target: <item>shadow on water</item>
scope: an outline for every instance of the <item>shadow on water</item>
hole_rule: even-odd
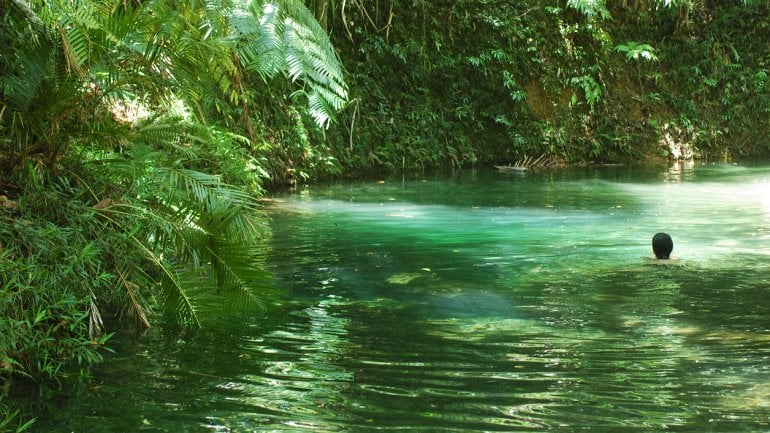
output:
[[[39,423],[39,431],[269,432],[274,431],[544,431],[681,432],[766,431],[770,426],[770,299],[768,265],[770,169],[766,167],[698,166],[671,169],[609,168],[544,172],[515,177],[493,172],[463,172],[454,177],[329,185],[281,196],[270,211],[274,234],[268,263],[285,295],[281,305],[265,315],[238,320],[224,318],[194,335],[155,332],[125,348],[97,369],[94,382],[82,387]],[[662,229],[671,232],[679,260],[662,265],[649,259],[651,235]]]

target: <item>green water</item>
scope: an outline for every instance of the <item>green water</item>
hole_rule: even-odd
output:
[[[279,197],[269,210],[274,231],[268,262],[281,294],[269,312],[248,318],[221,317],[199,333],[184,336],[156,329],[135,344],[126,344],[96,371],[94,381],[75,395],[52,403],[38,431],[77,432],[312,432],[407,431],[438,432],[524,431],[529,432],[770,432],[770,166],[700,165],[687,169],[613,167],[542,171],[522,175],[483,171],[463,171],[447,177],[403,178],[308,187]],[[650,237],[660,230],[672,234],[677,261],[661,266],[651,260]]]

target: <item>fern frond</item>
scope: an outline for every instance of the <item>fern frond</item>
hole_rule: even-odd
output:
[[[281,73],[285,73],[292,82],[302,83],[311,89],[307,96],[314,95],[313,100],[309,100],[311,115],[319,126],[326,127],[334,116],[335,111],[341,109],[347,99],[347,87],[344,81],[341,63],[326,34],[315,19],[312,13],[298,0],[254,1],[250,7],[251,17],[241,11],[234,15],[231,24],[238,39],[238,57],[248,71],[255,71],[266,79],[272,78]]]
[[[327,125],[331,120],[328,114],[330,110],[329,103],[316,92],[311,92],[307,94],[310,115],[318,125]]]

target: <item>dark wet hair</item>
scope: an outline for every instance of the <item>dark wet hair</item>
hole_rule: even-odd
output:
[[[656,233],[652,239],[652,245],[653,251],[657,259],[669,259],[671,252],[673,248],[673,243],[672,239],[669,234],[663,233]]]

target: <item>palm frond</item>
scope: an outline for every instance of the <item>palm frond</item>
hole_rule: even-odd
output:
[[[164,164],[166,154],[138,146],[134,146],[121,154],[95,160],[87,166],[92,170],[97,170],[101,178],[134,184],[140,203],[114,202],[108,207],[95,207],[99,215],[128,232],[153,266],[161,290],[159,298],[179,321],[199,327],[201,311],[231,302],[230,296],[240,299],[239,304],[255,309],[264,305],[257,293],[262,293],[267,283],[267,276],[257,262],[259,245],[267,230],[261,220],[255,198],[241,189],[225,184],[219,176],[180,167],[170,167]],[[135,286],[126,278],[121,279],[126,290],[129,308],[127,312],[141,323],[147,322],[147,313],[141,306]]]
[[[20,49],[12,51],[13,59],[8,62],[9,71],[0,78],[0,93],[3,99],[3,103],[9,105],[14,111],[25,112],[29,110],[38,96],[45,90],[45,82],[49,76],[49,68],[55,54],[55,47],[45,33],[32,39]]]
[[[212,238],[209,243],[209,247],[217,277],[217,286],[223,290],[266,287],[270,278],[260,265],[258,259],[263,252],[255,243],[244,243],[236,239],[220,238]]]
[[[199,286],[194,279],[188,277],[193,272],[188,266],[180,265],[174,267],[165,262],[158,260],[153,260],[161,273],[160,280],[162,291],[160,296],[168,312],[172,313],[177,321],[197,327],[201,327],[201,322],[199,312],[202,299],[207,292],[206,290],[200,291],[197,295],[193,292]]]
[[[117,267],[118,280],[125,289],[127,300],[124,304],[126,308],[126,313],[136,320],[134,321],[146,329],[150,327],[149,315],[149,311],[147,307],[147,301],[142,297],[140,288],[135,282],[128,279],[125,275],[145,275],[142,269],[134,269],[129,272],[125,271]],[[147,282],[149,279],[145,279]]]
[[[185,284],[184,274],[190,270],[189,266],[182,264],[175,267],[154,250],[151,244],[138,234],[147,232],[129,229],[127,235],[134,246],[144,253],[146,259],[152,264],[158,275],[151,279],[157,281],[161,290],[159,298],[169,311],[173,312],[177,320],[197,327],[201,326],[198,310],[193,298],[189,292],[189,285]],[[120,280],[126,289],[129,300],[127,312],[136,318],[139,323],[148,326],[146,303],[140,297],[137,291],[138,287],[124,276],[122,270],[118,269]],[[117,206],[99,210],[98,214],[108,221],[118,226],[124,225],[121,221],[126,216],[133,216],[123,212]],[[125,272],[129,275],[137,274],[136,272]],[[138,274],[143,274],[142,270]]]
[[[154,116],[136,123],[131,139],[131,143],[142,144],[156,149],[173,148],[178,150],[183,148],[179,145],[181,138],[192,131],[191,127],[185,124],[181,118],[165,116]]]

